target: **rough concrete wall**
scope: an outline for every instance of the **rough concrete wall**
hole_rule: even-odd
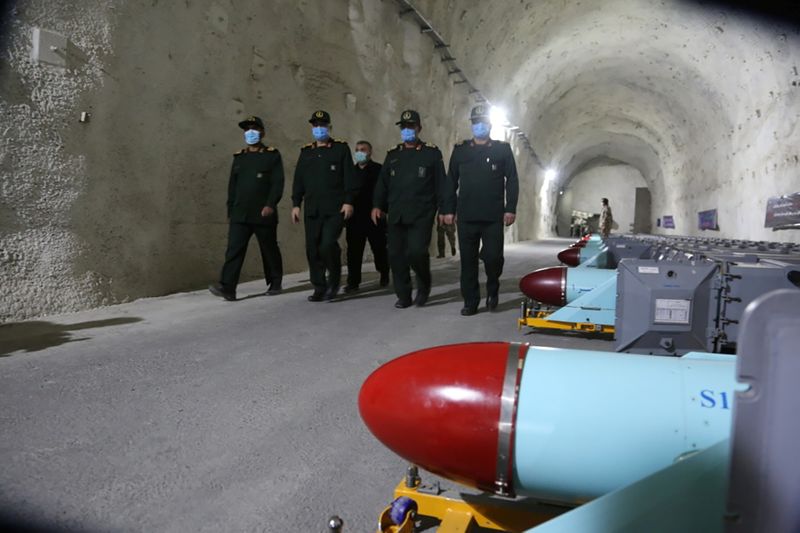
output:
[[[29,0],[20,1],[9,22],[8,41],[3,55],[0,146],[3,198],[0,208],[0,264],[4,290],[0,292],[0,321],[77,309],[204,286],[219,275],[226,237],[225,196],[232,152],[244,145],[236,121],[252,113],[266,119],[266,142],[282,151],[288,181],[280,211],[279,238],[288,272],[305,269],[302,226],[289,223],[291,178],[300,146],[311,140],[307,116],[320,106],[332,113],[335,136],[352,142],[361,137],[373,140],[377,160],[399,139],[394,123],[403,107],[414,107],[423,114],[423,139],[447,147],[457,139],[450,127],[455,112],[463,113],[469,102],[447,80],[446,67],[432,53],[432,45],[414,24],[399,19],[393,2],[366,0],[252,2],[217,0],[187,2],[101,1],[51,3]],[[82,58],[64,73],[28,61],[32,26],[58,31],[73,40]],[[254,241],[243,278],[261,276]],[[76,121],[81,111],[91,112],[90,123]]]
[[[762,227],[767,196],[798,191],[797,173],[800,169],[798,115],[800,92],[800,36],[796,30],[744,17],[716,6],[703,9],[692,1],[596,0],[577,2],[546,0],[494,3],[471,0],[421,0],[417,3],[449,37],[453,55],[490,100],[507,108],[509,117],[526,132],[544,165],[558,170],[561,180],[568,180],[577,169],[598,157],[609,157],[636,166],[648,182],[653,198],[653,218],[669,212],[685,222],[682,226],[690,232],[698,210],[719,208],[721,235],[740,238],[798,240],[796,232],[775,233]],[[556,208],[548,196],[549,208]]]
[[[615,222],[614,233],[629,233],[634,220],[635,204],[635,188],[648,186],[639,170],[625,163],[616,165],[603,165],[587,169],[575,175],[563,189],[564,194],[559,196],[558,209],[558,228],[561,235],[568,236],[572,210],[576,210],[600,214],[602,197],[608,198]]]

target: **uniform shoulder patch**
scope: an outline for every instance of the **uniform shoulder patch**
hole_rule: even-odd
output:
[[[347,144],[347,142],[345,140],[333,138],[332,141],[338,143],[343,144]]]
[[[276,151],[276,148],[271,146],[267,146],[265,151],[272,152]]]
[[[233,153],[234,156],[240,155],[246,152],[246,149],[241,149]]]
[[[400,144],[398,144],[394,147],[387,151],[390,152],[396,151],[402,149],[403,145],[401,142]]]
[[[438,149],[438,147],[434,144],[430,143],[426,143],[425,146],[430,147],[428,148]]]
[[[312,148],[314,143],[309,143],[307,144],[302,146],[301,149]]]

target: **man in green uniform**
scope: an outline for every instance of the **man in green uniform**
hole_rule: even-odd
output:
[[[446,177],[441,151],[434,145],[425,143],[418,138],[421,127],[420,115],[414,110],[405,110],[396,124],[400,126],[402,143],[388,151],[375,189],[372,214],[373,223],[378,224],[380,218],[388,213],[388,251],[394,286],[398,298],[395,308],[407,308],[413,303],[422,307],[427,301],[431,288],[431,279],[429,249],[434,219],[437,210],[447,216],[452,224],[452,200],[447,197],[451,190],[446,184]],[[410,269],[415,271],[417,282],[417,292],[413,302],[411,297],[412,289]]]
[[[483,259],[487,280],[487,308],[492,311],[497,308],[499,296],[499,279],[502,273],[504,261],[503,255],[504,227],[514,223],[519,187],[515,161],[509,143],[490,139],[491,124],[486,106],[479,105],[472,109],[471,116],[473,138],[461,142],[454,147],[449,164],[448,179],[453,191],[457,191],[457,202],[456,215],[459,246],[461,257],[461,290],[465,305],[461,312],[465,317],[476,314],[480,299],[479,274],[479,259]]]
[[[300,221],[301,204],[305,201],[304,219],[307,257],[309,265],[310,277],[314,290],[307,300],[314,302],[332,300],[338,295],[341,279],[341,252],[338,242],[345,221],[352,216],[354,200],[359,189],[355,176],[353,160],[347,143],[330,137],[330,115],[325,111],[320,110],[313,113],[309,121],[312,126],[312,132],[315,142],[305,145],[301,150],[295,171],[292,198],[293,203],[292,216],[294,224]]]
[[[209,286],[209,290],[215,295],[230,301],[236,300],[236,289],[250,238],[255,233],[260,248],[264,272],[268,287],[267,294],[274,295],[281,292],[282,276],[282,258],[277,242],[277,205],[283,193],[284,183],[284,173],[281,155],[275,148],[266,146],[261,142],[264,135],[264,125],[261,117],[251,116],[238,124],[243,130],[247,147],[235,153],[229,180],[227,206],[229,225],[228,245],[220,282]]]

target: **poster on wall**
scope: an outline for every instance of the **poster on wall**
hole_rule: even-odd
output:
[[[698,212],[698,228],[702,230],[718,230],[717,221],[717,209],[713,209],[709,210],[703,211]]]
[[[662,221],[663,227],[667,229],[673,229],[675,228],[674,217],[670,215],[664,215]]]
[[[794,193],[792,194],[774,197],[770,197],[767,202],[765,223],[765,227],[774,229],[789,228],[800,228],[800,193]]]

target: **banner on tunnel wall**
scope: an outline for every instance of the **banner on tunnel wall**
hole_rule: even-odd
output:
[[[792,194],[774,197],[770,197],[767,202],[765,222],[765,227],[777,229],[788,227],[800,227],[800,193],[794,193]]]
[[[702,230],[718,230],[717,221],[717,209],[712,209],[710,210],[702,211],[698,212],[698,228]]]
[[[662,221],[663,228],[668,229],[675,229],[675,226],[674,217],[670,215],[664,215]]]

